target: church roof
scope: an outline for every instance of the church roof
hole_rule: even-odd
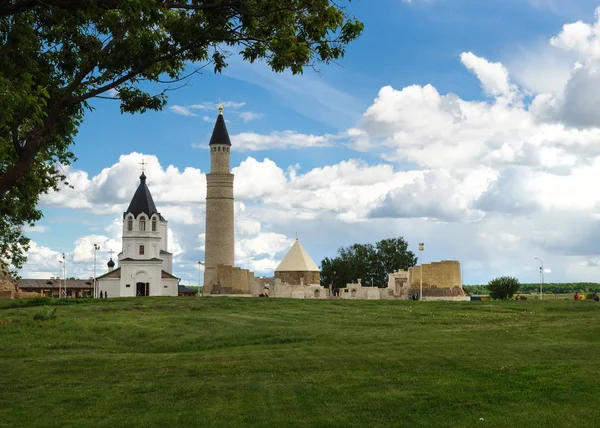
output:
[[[164,222],[164,218],[159,214],[155,205],[148,187],[146,184],[146,177],[143,171],[140,178],[140,183],[133,197],[127,210],[124,214],[124,218],[127,213],[132,213],[136,218],[139,214],[146,213],[149,217],[157,213]]]
[[[223,116],[221,113],[219,113],[213,131],[210,141],[209,145],[217,145],[215,144],[231,146],[230,140]]]
[[[296,238],[296,241],[290,249],[282,261],[275,270],[279,272],[295,271],[308,272],[320,271],[318,267],[311,258],[306,251]]]
[[[120,267],[115,269],[97,277],[96,280],[100,279],[109,278],[120,278],[121,276],[121,269]]]

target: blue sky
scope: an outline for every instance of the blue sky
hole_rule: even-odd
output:
[[[593,91],[600,54],[595,11],[600,3],[586,0],[382,0],[352,2],[347,9],[365,23],[364,35],[348,47],[346,57],[337,64],[319,66],[320,74],[308,69],[304,75],[274,74],[263,64],[246,64],[233,53],[223,74],[215,75],[208,69],[192,77],[186,87],[169,93],[169,104],[163,111],[121,116],[117,102],[99,99],[85,119],[73,148],[79,160],[68,170],[74,188],[42,198],[44,219],[28,233],[34,242],[22,276],[40,277],[58,274],[58,253],[67,252],[73,276],[91,277],[93,267],[92,243],[100,243],[99,270],[104,270],[108,250],[120,251],[120,220],[138,184],[139,162],[145,158],[150,189],[173,234],[169,248],[175,253],[174,272],[187,283],[197,281],[197,260],[203,260],[205,174],[210,164],[206,148],[214,123],[218,99],[225,101],[225,115],[232,140],[232,167],[236,176],[236,263],[268,276],[292,244],[296,233],[317,264],[325,257],[335,256],[338,248],[357,242],[367,243],[394,236],[404,236],[414,252],[419,241],[426,242],[425,262],[446,259],[461,260],[466,283],[483,283],[499,275],[514,275],[527,282],[537,281],[537,257],[544,259],[548,281],[597,281],[600,277],[600,250],[596,245],[599,198],[594,191],[600,119]]]

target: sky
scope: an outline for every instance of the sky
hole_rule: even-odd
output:
[[[318,266],[324,257],[335,257],[339,248],[358,243],[375,243],[383,238],[403,237],[417,255],[419,242],[426,243],[422,261],[460,260],[465,284],[481,284],[501,275],[515,276],[523,282],[539,281],[539,260],[543,260],[546,282],[600,281],[600,137],[600,0],[376,0],[353,1],[347,9],[365,24],[364,34],[348,47],[345,59],[299,76],[272,73],[263,63],[247,64],[232,51],[222,75],[206,70],[192,77],[185,87],[169,92],[169,104],[163,111],[120,115],[118,102],[98,99],[82,124],[74,148],[78,161],[65,170],[71,187],[41,197],[44,219],[25,231],[32,241],[27,263],[20,273],[25,279],[58,276],[60,254],[65,252],[68,277],[90,278],[94,268],[94,244],[101,245],[97,255],[97,274],[105,273],[110,251],[120,252],[122,217],[138,185],[142,158],[146,164],[147,183],[160,212],[170,223],[169,249],[174,255],[173,272],[185,285],[199,283],[198,261],[204,260],[206,175],[209,171],[208,144],[221,98],[232,144],[231,164],[235,179],[235,264],[269,277],[297,237]]]

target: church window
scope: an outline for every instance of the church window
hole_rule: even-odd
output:
[[[139,221],[139,230],[141,231],[145,231],[145,217],[141,217]]]
[[[221,147],[220,146],[216,149],[220,152],[221,151]]]
[[[128,231],[132,231],[133,229],[133,220],[130,216],[128,219]]]
[[[144,255],[144,245],[140,245],[139,248],[139,255]]]
[[[152,231],[155,232],[157,231],[157,222],[156,218],[153,218],[152,221]]]

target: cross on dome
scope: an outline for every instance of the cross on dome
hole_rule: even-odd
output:
[[[219,115],[222,115],[223,111],[223,104],[221,99],[219,97],[219,105],[218,107]]]
[[[141,163],[139,163],[141,166],[141,172],[143,173],[145,170],[145,166],[148,164],[146,163],[145,162],[143,158]]]
[[[113,256],[114,252],[111,248],[108,252],[110,255],[111,260],[112,258],[112,254]]]

